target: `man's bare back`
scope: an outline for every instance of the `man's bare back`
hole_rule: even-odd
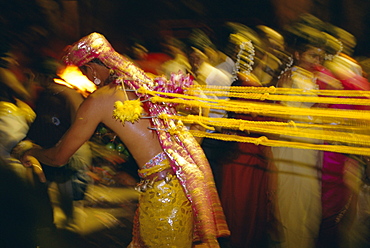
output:
[[[124,90],[119,86],[110,84],[100,89],[92,95],[93,100],[98,102],[97,104],[102,106],[98,109],[101,114],[101,122],[114,131],[129,150],[140,167],[143,165],[156,155],[163,151],[160,145],[156,132],[147,128],[151,127],[150,118],[142,118],[135,122],[134,123],[128,122],[123,123],[112,117],[114,108],[114,102],[119,101],[125,102],[126,98]],[[136,95],[132,92],[125,92],[131,101],[137,99]],[[147,113],[143,114],[147,116]]]
[[[78,110],[75,121],[67,132],[56,146],[47,150],[39,155],[39,160],[43,163],[53,166],[59,167],[67,163],[69,158],[82,144],[90,139],[99,123],[103,123],[118,135],[122,141],[129,150],[140,168],[154,156],[163,151],[160,145],[156,132],[147,128],[151,126],[150,118],[143,118],[134,123],[128,122],[123,123],[113,117],[114,105],[116,101],[123,101],[127,100],[125,92],[121,87],[114,84],[110,84],[98,89],[83,102]],[[134,92],[127,92],[127,96],[131,99],[136,99]]]

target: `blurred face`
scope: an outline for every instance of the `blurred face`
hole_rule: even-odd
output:
[[[196,72],[202,63],[203,63],[207,60],[207,56],[202,52],[199,50],[195,48],[193,48],[188,57],[190,65],[191,65],[193,73],[194,72]]]
[[[305,51],[300,53],[296,51],[295,56],[297,61],[296,65],[310,71],[314,71],[316,66],[318,65],[322,65],[324,61],[325,56],[325,52],[323,49],[316,47],[311,47],[311,46]]]

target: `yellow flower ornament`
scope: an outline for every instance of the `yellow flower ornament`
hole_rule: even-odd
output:
[[[116,101],[114,107],[116,108],[113,112],[113,116],[114,118],[119,120],[123,123],[127,121],[133,123],[139,119],[140,118],[143,111],[142,104],[139,99],[135,100],[127,100],[123,102],[121,101]]]

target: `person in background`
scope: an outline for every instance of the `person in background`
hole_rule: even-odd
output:
[[[218,48],[216,44],[206,33],[206,32],[200,29],[194,29],[189,35],[187,39],[187,43],[190,56],[192,52],[196,54],[198,53],[203,55],[199,55],[200,61],[191,61],[191,71],[200,78],[200,84],[215,85],[225,85],[227,86],[232,83],[231,77],[235,67],[235,62],[227,55],[223,51]],[[220,70],[224,74],[230,79],[225,81],[225,77],[220,77],[217,81],[215,74],[217,75],[217,70]],[[210,66],[216,68],[211,72]]]
[[[282,238],[281,247],[315,247],[318,236],[321,219],[321,195],[320,172],[322,164],[322,152],[316,150],[312,150],[283,147],[273,147],[272,152],[278,175],[277,198],[280,211],[280,218],[284,231],[284,235]],[[310,90],[320,89],[315,73],[317,67],[321,67],[325,58],[325,48],[326,38],[324,34],[316,29],[300,23],[295,23],[287,28],[285,36],[287,43],[287,49],[293,54],[294,62],[293,66],[282,75],[277,83],[277,87]],[[290,107],[311,108],[319,105],[312,103],[295,101],[290,101],[288,102],[280,102],[283,106]],[[311,116],[295,116],[291,115],[287,121],[307,123],[320,123],[320,120],[313,119]],[[323,141],[310,138],[302,138],[280,135],[280,139],[285,139],[300,142],[306,142],[314,144],[321,144]]]
[[[43,88],[35,103],[36,118],[27,134],[27,138],[33,142],[46,148],[54,146],[69,128],[74,120],[77,110],[84,99],[83,92],[77,90],[66,85],[58,84],[53,80],[59,78],[57,74],[61,72],[62,66],[55,59],[47,58],[40,66],[36,79]],[[63,223],[56,223],[59,228],[75,233],[79,233],[79,227],[77,223],[77,219],[84,215],[83,210],[83,199],[88,186],[92,181],[88,174],[90,168],[92,163],[92,153],[88,143],[84,143],[76,152],[65,166],[58,168],[42,165],[47,181],[49,189],[52,189],[56,184],[56,190],[50,190],[50,192],[64,215],[64,219]],[[45,201],[50,200],[48,194],[45,194]]]
[[[161,70],[160,68],[159,74],[163,74],[168,78],[170,78],[172,73],[177,73],[180,71],[185,74],[189,71],[190,71],[190,65],[187,56],[186,51],[186,47],[185,43],[181,41],[181,40],[174,37],[168,37],[165,41],[163,45],[164,47],[164,51],[169,54],[173,58],[161,64]]]
[[[292,55],[286,51],[286,43],[284,38],[282,34],[271,28],[263,25],[259,25],[256,27],[256,31],[261,38],[263,45],[263,49],[264,51],[261,57],[258,61],[254,72],[259,79],[262,85],[266,87],[277,85],[276,84],[279,77],[286,69],[290,68],[293,62]]]
[[[278,215],[275,196],[276,186],[276,173],[270,173],[275,170],[271,154],[271,147],[244,142],[229,142],[223,151],[220,159],[222,180],[220,190],[220,198],[231,233],[229,243],[231,247],[244,247],[249,248],[254,247],[258,248],[271,247],[279,241],[280,237],[278,233],[279,228],[279,224],[275,217]],[[251,86],[257,87],[262,85],[260,78],[254,74],[255,66],[255,61],[262,61],[266,47],[262,46],[261,37],[250,28],[238,23],[227,23],[224,28],[224,35],[228,38],[224,50],[235,62],[238,66],[235,70],[237,78],[232,85],[236,87],[240,86],[244,87]],[[228,112],[228,118],[239,119],[250,121],[268,121],[272,118],[250,114]],[[222,133],[232,134],[246,137],[257,138],[262,135],[258,133],[223,129]],[[232,98],[230,100],[244,100],[246,106],[255,100]],[[259,52],[254,52],[257,48]]]
[[[26,102],[31,100],[31,94],[27,91],[20,73],[22,69],[13,54],[8,52],[3,54],[0,59],[0,89],[1,87],[0,96],[0,132],[1,144],[0,155],[18,175],[26,181],[26,169],[16,160],[11,155],[12,149],[22,140],[25,138],[29,128],[29,126],[34,120],[36,116],[33,110]]]
[[[196,82],[201,85],[214,86],[231,86],[233,79],[231,72],[230,72],[217,68],[216,65],[220,65],[224,60],[220,60],[218,55],[221,53],[212,42],[205,32],[199,29],[194,29],[187,39],[188,51],[188,57],[191,67],[191,75],[193,75]],[[209,138],[200,139],[201,146],[209,162],[215,177],[216,186],[219,189],[221,177],[220,164],[220,159],[228,143],[224,141]],[[227,114],[226,111],[212,109],[202,114],[210,117],[219,118],[226,118]],[[213,99],[228,99],[224,97],[218,97],[214,95],[207,95],[206,97]],[[209,132],[221,132],[221,130],[206,130]],[[221,57],[226,58],[226,55]]]
[[[361,170],[359,161],[362,161],[365,165],[363,156],[350,155],[342,153],[327,151],[322,151],[323,155],[321,173],[321,190],[322,218],[320,226],[320,230],[316,247],[349,247],[349,239],[356,213],[356,208],[358,195]],[[355,46],[356,42],[355,38],[349,33],[342,29],[325,22],[314,16],[309,14],[304,14],[300,17],[299,22],[322,32],[325,37],[325,48],[326,52],[323,66],[316,66],[315,75],[320,89],[335,90],[370,90],[370,84],[363,75],[362,68],[355,60],[350,57]],[[337,109],[359,110],[368,108],[366,106],[362,106],[346,104],[341,104],[339,99],[337,104],[331,104],[325,105],[326,108]],[[337,82],[340,87],[330,83],[330,81]],[[328,145],[331,141],[323,141]],[[324,81],[328,78],[332,80]]]
[[[25,73],[29,75],[30,69],[22,62],[31,58],[23,58],[21,59],[12,52],[17,47],[15,46],[2,54],[0,61],[1,66],[0,69],[0,138],[1,141],[0,156],[5,162],[5,166],[17,176],[17,180],[22,181],[22,184],[28,187],[29,198],[23,199],[26,201],[32,200],[32,215],[34,215],[34,225],[33,240],[36,245],[52,247],[63,247],[62,242],[58,243],[61,239],[57,233],[53,221],[53,212],[49,201],[44,202],[41,192],[45,192],[46,186],[45,187],[46,179],[42,167],[38,164],[37,160],[31,160],[33,161],[27,169],[23,166],[15,154],[19,153],[23,148],[32,146],[31,142],[23,141],[25,140],[30,127],[37,116],[30,105],[33,101],[32,95],[28,89],[29,79]],[[8,188],[7,190],[13,191]]]
[[[127,54],[135,63],[136,65],[147,73],[156,76],[160,75],[161,69],[162,64],[171,59],[171,56],[161,51],[154,51],[143,41],[141,39],[132,37],[129,45],[129,50]]]
[[[366,168],[366,157],[326,151],[323,154],[322,181],[322,219],[318,243],[318,247],[326,247],[329,245],[333,247],[349,247],[352,230],[356,217],[361,178],[363,168]],[[363,75],[362,67],[351,57],[351,52],[355,45],[355,38],[345,31],[328,24],[328,32],[339,32],[333,36],[327,33],[328,40],[327,44],[332,51],[328,58],[324,64],[342,84],[343,90],[370,90],[370,85],[367,79]],[[348,105],[338,103],[327,105],[328,108],[338,109],[361,110],[368,110],[368,106]],[[327,86],[327,90],[332,88]]]

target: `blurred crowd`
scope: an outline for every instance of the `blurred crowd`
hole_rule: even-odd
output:
[[[49,243],[54,229],[59,228],[79,234],[77,222],[86,201],[86,193],[96,185],[120,186],[132,188],[138,183],[137,166],[126,147],[108,127],[100,125],[91,139],[75,153],[66,166],[56,168],[45,165],[26,168],[17,159],[17,147],[37,145],[47,148],[54,146],[73,123],[78,107],[90,93],[72,85],[56,83],[55,79],[63,80],[59,74],[66,68],[60,61],[60,51],[53,50],[57,37],[49,30],[28,26],[26,19],[24,23],[8,23],[1,28],[0,49],[0,133],[1,174],[0,187],[2,198],[1,208],[0,247],[67,247],[62,241]],[[353,156],[342,153],[284,147],[271,147],[249,143],[233,142],[209,138],[198,138],[199,142],[211,166],[222,205],[231,233],[230,237],[220,241],[221,247],[293,247],[349,247],[353,248],[370,247],[370,156]],[[168,35],[162,38],[161,50],[152,51],[139,36],[131,38],[125,55],[149,75],[171,77],[172,73],[182,72],[191,75],[196,84],[207,86],[236,86],[273,87],[309,90],[370,90],[368,57],[352,58],[357,39],[347,31],[305,13],[295,22],[279,31],[263,25],[251,27],[235,22],[227,22],[214,30],[203,28],[191,29],[185,39]],[[287,107],[368,110],[367,106],[356,105],[308,103],[298,101],[274,102]],[[204,115],[215,118],[231,118],[258,121],[269,121],[271,117],[209,109]],[[55,223],[54,215],[55,205],[50,196],[50,187],[58,190],[58,203],[65,217],[62,223]],[[262,134],[217,128],[206,132],[225,134],[230,133],[248,137],[258,137]],[[276,139],[305,142],[310,144],[331,143],[311,138],[296,140],[281,134]],[[12,33],[12,25],[24,25],[24,32]],[[310,115],[296,122],[308,123],[313,120]],[[296,120],[293,112],[285,121]],[[216,96],[209,96],[218,99],[230,99]]]

